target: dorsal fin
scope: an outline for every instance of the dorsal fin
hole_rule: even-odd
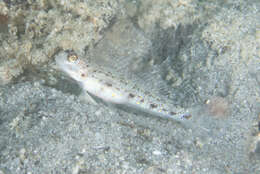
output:
[[[107,32],[104,37],[96,46],[94,50],[90,53],[91,61],[92,62],[101,66],[105,71],[109,71],[125,79],[130,81],[134,84],[136,84],[142,88],[147,90],[152,93],[157,94],[162,94],[167,95],[170,89],[170,87],[167,83],[163,78],[167,73],[165,70],[169,69],[170,65],[170,57],[166,59],[162,62],[160,64],[154,65],[150,57],[152,46],[152,42],[144,36],[144,35],[141,31],[134,27],[130,20],[124,19],[114,24]]]
[[[124,75],[132,75],[128,73],[131,73],[139,68],[142,63],[144,63],[146,56],[151,48],[152,44],[150,40],[144,37],[144,35],[137,29],[133,25],[130,20],[124,19],[116,23],[107,31],[102,39],[90,53],[91,61],[92,61],[100,65],[105,67],[109,67],[115,71]]]

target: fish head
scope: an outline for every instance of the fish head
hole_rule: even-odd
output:
[[[75,52],[69,51],[63,51],[59,53],[58,53],[55,58],[56,64],[58,68],[59,69],[64,72],[69,76],[75,80],[79,82],[83,82],[86,77],[88,73],[88,64],[78,57],[78,56]]]

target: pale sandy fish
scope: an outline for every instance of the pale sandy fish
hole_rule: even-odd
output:
[[[142,89],[138,88],[138,85],[127,81],[127,79],[120,78],[116,78],[113,73],[102,70],[102,68],[91,64],[84,61],[77,56],[78,55],[71,51],[62,51],[55,58],[58,68],[63,71],[68,75],[79,83],[85,91],[107,102],[117,104],[121,104],[125,105],[130,106],[136,109],[139,109],[147,113],[164,118],[172,119],[181,122],[186,122],[191,119],[191,115],[182,109],[173,107],[166,102],[146,91]]]

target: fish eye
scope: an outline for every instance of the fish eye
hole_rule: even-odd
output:
[[[71,62],[75,62],[78,58],[79,57],[75,54],[69,54],[67,58],[68,61]]]

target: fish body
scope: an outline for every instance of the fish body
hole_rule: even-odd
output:
[[[168,106],[166,102],[153,95],[147,91],[138,88],[136,84],[131,83],[124,79],[120,78],[116,78],[111,72],[103,71],[101,67],[95,66],[88,63],[79,58],[74,52],[60,52],[55,59],[56,63],[60,70],[64,72],[79,83],[85,91],[107,102],[116,104],[120,104],[130,106],[141,110],[148,113],[164,118],[168,118],[182,122],[190,119],[190,114],[181,109],[178,109],[178,112],[172,110],[172,106]]]

